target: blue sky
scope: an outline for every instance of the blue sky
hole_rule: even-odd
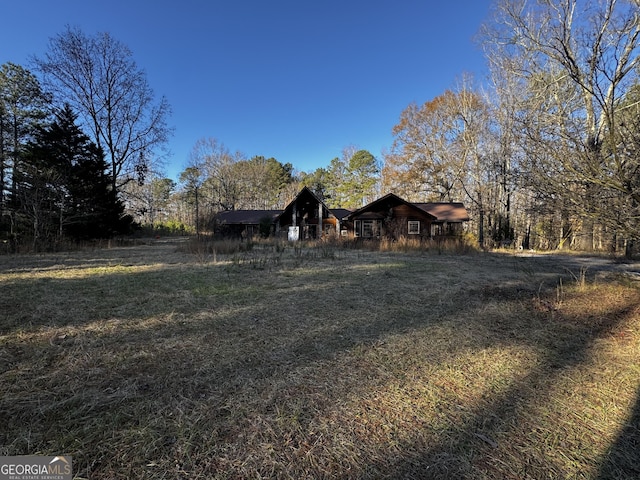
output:
[[[327,0],[319,1],[289,0],[185,0],[181,1],[115,0],[106,3],[87,0],[26,0],[5,3],[2,8],[3,26],[0,30],[0,64],[10,61],[30,68],[29,57],[45,54],[49,39],[69,26],[79,27],[87,34],[107,31],[131,49],[136,63],[145,70],[155,94],[166,96],[174,111],[169,123],[176,129],[168,147],[172,153],[166,163],[166,174],[176,180],[198,138],[214,137],[232,151],[240,151],[248,157],[260,155],[291,163],[296,170],[309,172],[328,165],[346,146],[355,145],[382,159],[382,152],[390,147],[393,139],[391,131],[403,109],[411,102],[424,103],[454,86],[464,73],[471,73],[480,81],[486,73],[485,60],[474,39],[482,22],[488,18],[490,2],[481,0],[436,1],[432,0]]]

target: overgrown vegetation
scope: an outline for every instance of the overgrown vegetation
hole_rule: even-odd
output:
[[[142,225],[137,233],[151,237],[158,236],[183,236],[196,234],[195,229],[185,223],[173,220],[166,221],[161,221],[150,224]]]
[[[152,244],[63,254],[0,257],[0,423],[0,454],[71,454],[77,478],[106,479],[158,478],[221,479],[260,478],[520,478],[632,478],[640,474],[637,460],[640,420],[640,290],[631,280],[579,268],[554,258],[515,256],[511,254],[439,255],[435,252],[386,252],[318,245],[258,243],[237,252],[212,243],[200,251],[191,243],[160,240]]]

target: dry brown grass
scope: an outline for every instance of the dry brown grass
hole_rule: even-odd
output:
[[[224,253],[158,242],[144,246],[36,256],[0,257],[0,454],[71,454],[78,478],[104,479],[379,478],[631,478],[639,474],[637,454],[640,413],[640,291],[635,285],[601,277],[582,281],[563,265],[507,255],[479,254],[468,256],[346,250],[320,245],[306,247],[259,243],[251,249]]]

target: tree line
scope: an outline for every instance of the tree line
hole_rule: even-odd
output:
[[[498,2],[495,22],[484,29],[485,45],[492,74],[494,117],[500,141],[495,149],[502,170],[513,179],[510,198],[521,212],[518,228],[526,244],[530,244],[532,231],[538,231],[551,247],[573,246],[584,249],[626,249],[630,254],[639,235],[638,144],[638,113],[637,92],[639,68],[640,12],[638,1],[591,1],[563,0],[559,2]]]
[[[471,226],[481,246],[505,246],[546,249],[565,248],[633,252],[640,235],[640,3],[636,0],[495,0],[492,18],[481,28],[480,43],[486,54],[490,76],[479,84],[466,75],[457,85],[422,104],[412,103],[405,108],[393,130],[393,144],[379,162],[369,152],[350,147],[324,167],[287,178],[294,189],[275,189],[289,199],[301,184],[310,187],[330,207],[356,208],[383,193],[393,192],[410,201],[464,201],[472,215]],[[236,209],[243,202],[223,204],[216,200],[207,204]],[[221,173],[205,175],[210,181]]]
[[[106,32],[89,36],[77,28],[67,27],[65,31],[52,38],[45,56],[32,58],[32,70],[10,62],[0,67],[0,240],[5,246],[2,251],[14,251],[24,245],[36,250],[53,248],[66,240],[80,241],[129,233],[142,226],[156,230],[187,232],[207,228],[214,213],[221,210],[244,209],[280,209],[290,201],[304,184],[310,183],[328,203],[361,204],[377,182],[377,160],[368,152],[349,147],[341,159],[335,158],[330,170],[320,169],[312,175],[296,172],[291,164],[260,156],[248,158],[238,152],[231,152],[215,138],[200,139],[194,146],[185,169],[177,182],[162,175],[163,152],[172,131],[167,122],[171,109],[165,98],[156,99],[143,71],[137,66],[129,49]]]
[[[166,123],[170,110],[165,98],[157,100],[127,48],[107,34],[88,36],[72,27],[52,39],[48,53],[34,62],[44,88],[30,72],[15,65],[4,65],[0,79],[0,205],[2,215],[0,235],[14,235],[21,230],[35,241],[45,237],[111,234],[123,226],[116,222],[112,228],[74,229],[80,218],[94,218],[69,199],[80,194],[74,185],[83,177],[106,187],[116,217],[127,225],[125,212],[140,224],[180,227],[181,231],[201,231],[216,211],[236,209],[281,209],[306,185],[330,207],[356,208],[390,191],[410,201],[463,201],[471,212],[471,226],[481,246],[509,245],[524,248],[580,248],[632,252],[639,238],[640,198],[640,3],[636,0],[494,0],[493,17],[481,27],[480,44],[486,53],[490,76],[480,81],[466,76],[448,90],[424,103],[407,105],[393,128],[393,143],[379,160],[367,151],[351,145],[325,166],[310,172],[297,172],[293,165],[263,156],[248,158],[212,137],[197,141],[178,180],[165,178],[161,173],[162,148],[172,132]],[[37,162],[63,127],[83,138],[81,152],[70,165],[86,162],[86,168],[53,169]],[[100,156],[108,183],[99,173]]]
[[[26,244],[35,249],[48,249],[67,240],[76,241],[109,237],[130,232],[134,218],[127,213],[126,188],[129,183],[144,183],[152,170],[158,154],[172,131],[166,124],[170,110],[166,99],[156,100],[143,71],[137,67],[129,49],[107,33],[89,36],[77,28],[68,27],[65,31],[50,39],[49,49],[43,57],[34,57],[32,70],[10,62],[0,66],[0,240],[7,251],[14,251]]]
[[[481,36],[490,71],[490,79],[479,89],[467,77],[458,86],[421,105],[408,105],[394,129],[394,144],[386,158],[382,177],[383,187],[411,199],[464,200],[473,212],[475,228],[481,245],[514,244],[523,248],[574,248],[632,252],[640,232],[640,158],[638,154],[640,135],[640,56],[640,5],[637,0],[558,0],[501,0],[494,2],[494,18],[482,27]]]
[[[22,245],[28,244],[35,250],[48,249],[66,239],[75,241],[109,237],[115,234],[128,232],[133,219],[124,214],[124,206],[112,186],[104,153],[81,129],[77,123],[78,114],[67,103],[57,109],[43,92],[37,79],[28,71],[17,65],[9,63],[0,67],[0,179],[0,237],[7,251],[15,251]]]

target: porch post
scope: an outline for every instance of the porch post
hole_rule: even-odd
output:
[[[294,202],[292,206],[292,226],[297,226],[297,220],[296,203]]]
[[[318,203],[318,233],[317,238],[321,239],[323,235],[323,220],[322,215],[323,211],[321,203]]]

